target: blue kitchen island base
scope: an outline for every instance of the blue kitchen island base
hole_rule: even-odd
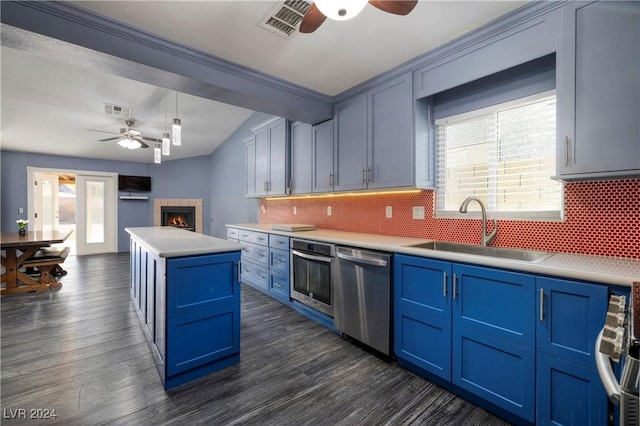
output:
[[[131,236],[130,253],[131,297],[164,387],[168,390],[230,366],[239,362],[240,342],[240,299],[239,266],[241,245],[183,230],[132,228],[127,230]],[[177,248],[169,250],[164,246],[169,243]]]

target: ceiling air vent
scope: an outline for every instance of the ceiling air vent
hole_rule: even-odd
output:
[[[311,0],[289,0],[277,5],[259,24],[259,26],[286,39],[290,39],[296,32],[298,26],[311,4]]]
[[[131,117],[132,109],[131,107],[127,107],[104,103],[104,108],[105,114],[117,117],[125,118],[126,119]]]

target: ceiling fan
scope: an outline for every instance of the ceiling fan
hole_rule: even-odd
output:
[[[411,12],[419,0],[404,1],[400,0],[364,0],[344,0],[340,1],[330,0],[316,0],[310,6],[302,20],[299,29],[300,33],[311,33],[318,29],[320,26],[328,17],[335,20],[344,20],[353,18],[365,7],[367,3],[383,11],[398,15],[406,15]]]
[[[144,140],[155,142],[161,142],[160,139],[146,137],[141,135],[141,132],[133,128],[135,122],[132,120],[124,120],[126,128],[121,128],[119,133],[92,129],[88,129],[86,130],[91,131],[114,134],[119,136],[98,140],[101,141],[107,141],[118,140],[118,144],[123,147],[128,149],[149,148],[149,145],[144,142]]]

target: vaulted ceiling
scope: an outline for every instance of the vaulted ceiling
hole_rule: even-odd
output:
[[[353,20],[341,22],[328,20],[313,34],[294,33],[288,40],[259,26],[262,21],[283,3],[274,1],[236,1],[82,1],[70,3],[90,12],[281,80],[330,98],[483,25],[525,4],[521,1],[420,1],[412,13],[404,17],[392,15],[368,6]],[[115,75],[109,71],[56,60],[56,54],[43,54],[17,49],[5,44],[5,32],[13,28],[3,24],[2,71],[2,115],[0,144],[2,149],[93,158],[146,162],[152,162],[151,150],[128,150],[121,148],[114,142],[97,142],[110,134],[86,130],[91,129],[116,132],[123,126],[123,118],[105,114],[104,103],[132,107],[132,116],[143,135],[154,138],[161,134],[176,113],[176,91]],[[256,109],[219,102],[192,94],[177,93],[177,114],[183,121],[183,146],[173,148],[171,159],[210,154]]]

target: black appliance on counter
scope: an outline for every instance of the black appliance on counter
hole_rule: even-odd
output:
[[[639,395],[640,373],[640,282],[633,282],[629,301],[626,300],[626,296],[611,295],[605,324],[596,341],[596,361],[599,374],[610,400],[619,408],[619,426],[640,426],[640,402]],[[612,367],[612,362],[621,362],[622,368],[620,381],[617,380]]]
[[[333,267],[333,262],[335,254],[335,245],[328,243],[291,239],[290,263],[291,273],[291,298],[330,316],[333,317],[333,287],[332,283]]]

